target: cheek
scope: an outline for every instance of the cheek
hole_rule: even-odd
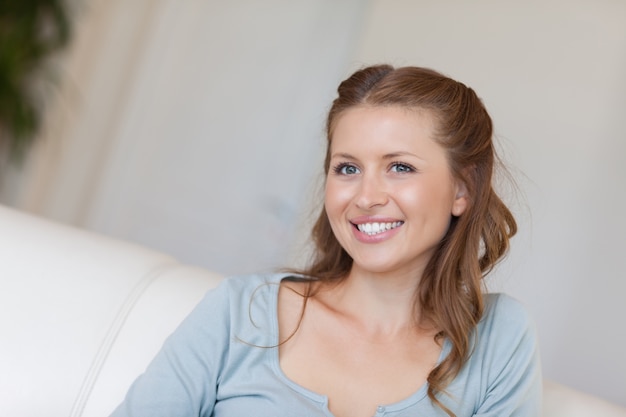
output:
[[[348,187],[343,187],[334,181],[330,180],[326,182],[325,191],[325,198],[324,202],[327,213],[329,216],[332,223],[332,216],[337,216],[345,209],[350,200],[350,195]]]
[[[452,204],[454,200],[451,190],[447,187],[442,187],[440,182],[432,184],[423,184],[419,187],[413,187],[405,188],[396,192],[396,197],[402,206],[410,212],[423,216],[423,220],[427,220],[448,223],[451,216]]]
[[[402,187],[392,191],[393,196],[396,201],[403,206],[411,209],[411,211],[415,210],[419,207],[426,203],[428,198],[428,191],[423,190],[418,187]]]

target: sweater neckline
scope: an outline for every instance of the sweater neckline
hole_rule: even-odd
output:
[[[280,365],[279,350],[278,346],[279,340],[278,311],[278,294],[281,282],[292,275],[288,275],[282,274],[278,276],[277,285],[271,285],[270,302],[270,308],[268,308],[269,320],[271,328],[272,345],[276,347],[268,350],[267,354],[270,356],[270,361],[271,367],[276,376],[291,389],[301,395],[321,405],[325,413],[330,417],[334,417],[328,407],[328,396],[315,392],[304,387],[289,378],[283,371]],[[384,409],[386,413],[398,412],[412,406],[427,397],[428,382],[425,382],[417,391],[404,399],[394,403],[388,404],[380,404],[379,407]],[[448,354],[451,348],[448,340],[444,339],[443,345],[437,363],[438,366]]]

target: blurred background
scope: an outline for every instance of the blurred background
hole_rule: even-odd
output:
[[[339,82],[361,66],[383,62],[431,67],[472,86],[483,99],[494,120],[499,150],[517,185],[503,181],[501,190],[518,217],[520,228],[510,255],[489,280],[491,290],[509,292],[525,303],[537,321],[545,376],[626,406],[626,274],[623,261],[626,255],[626,4],[621,0],[472,1],[454,0],[231,0],[73,0],[70,12],[71,37],[68,45],[54,60],[54,87],[44,88],[46,104],[40,128],[18,162],[3,162],[0,183],[0,202],[62,222],[143,244],[224,274],[238,274],[297,264],[305,261],[308,227],[320,200],[324,118]]]

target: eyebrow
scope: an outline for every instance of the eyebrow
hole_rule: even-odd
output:
[[[383,155],[383,159],[392,159],[403,156],[409,156],[414,157],[421,160],[425,160],[412,153],[403,151],[397,151],[399,152],[394,152]],[[340,153],[335,153],[331,155],[331,159],[338,157],[353,160],[357,160],[357,158],[352,155],[348,153],[338,152]]]

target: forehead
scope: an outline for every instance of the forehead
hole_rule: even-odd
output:
[[[336,121],[331,136],[330,150],[347,146],[365,146],[377,144],[381,146],[407,146],[411,147],[435,144],[433,140],[435,131],[435,119],[430,111],[419,108],[410,108],[399,106],[357,106],[343,112]]]

